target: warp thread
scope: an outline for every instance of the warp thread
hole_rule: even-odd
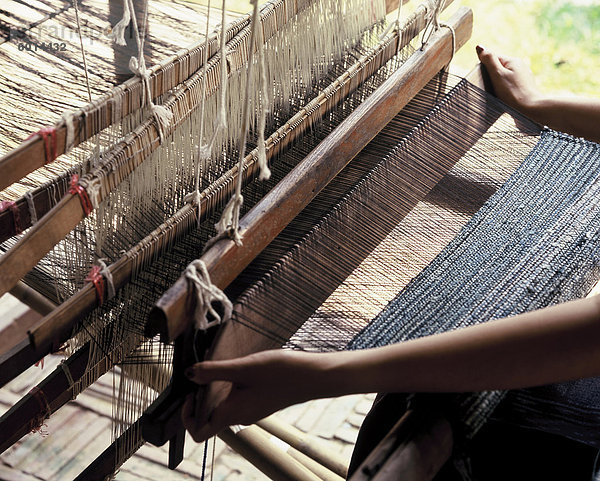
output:
[[[62,117],[65,122],[66,129],[65,148],[64,150],[66,154],[71,150],[74,144],[74,113],[70,111],[63,113]]]
[[[426,25],[423,31],[421,46],[421,51],[429,40],[432,34],[439,29],[440,25],[439,20],[439,15],[442,10],[442,2],[446,3],[445,0],[428,0],[423,4],[426,9],[426,18],[427,20]]]
[[[213,326],[229,320],[232,314],[233,306],[226,294],[212,283],[207,269],[205,263],[200,259],[192,261],[186,268],[185,277],[195,286],[196,300],[196,305],[194,317],[196,329],[204,331]],[[223,315],[221,316],[216,312],[212,305],[213,302],[219,302],[223,307]],[[212,316],[213,320],[208,320],[208,313]]]
[[[32,226],[37,223],[38,219],[35,204],[33,197],[33,195],[31,191],[27,191],[24,195],[25,198],[27,203],[30,216],[30,223]]]
[[[107,295],[107,300],[113,299],[116,293],[114,285],[113,278],[112,274],[109,268],[103,259],[98,259],[98,263],[100,267],[100,273],[106,281]]]
[[[238,174],[235,192],[227,204],[219,221],[215,226],[217,232],[217,236],[227,233],[234,241],[238,246],[242,246],[242,238],[239,232],[239,219],[241,207],[243,203],[242,191],[243,163],[245,155],[246,140],[250,114],[249,109],[254,50],[259,22],[258,5],[258,0],[250,0],[253,7],[250,36],[247,69],[247,75],[243,105],[242,122],[242,126],[240,134],[239,147]]]
[[[68,383],[68,387],[72,392],[71,399],[75,399],[77,395],[75,388],[75,381],[73,377],[69,367],[64,360],[59,363],[59,365],[63,371]]]
[[[44,436],[45,436],[49,433],[43,431],[43,427],[45,426],[44,421],[49,418],[52,413],[52,411],[47,399],[43,391],[39,387],[35,386],[28,393],[38,402],[40,409],[36,416],[33,417],[30,422],[30,432],[38,432]]]
[[[34,137],[39,136],[41,137],[44,144],[45,158],[45,164],[48,164],[54,161],[57,157],[57,149],[56,130],[53,126],[41,128],[38,132],[32,134],[25,140],[28,140]]]
[[[94,209],[86,190],[79,182],[79,175],[75,174],[71,177],[69,192],[73,195],[78,195],[80,199],[81,203],[85,216],[88,216]]]
[[[15,236],[23,232],[21,221],[20,212],[16,202],[12,201],[2,201],[0,204],[0,213],[6,210],[10,209],[12,213],[13,219],[14,228]]]

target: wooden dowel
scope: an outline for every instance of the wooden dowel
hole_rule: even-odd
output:
[[[256,423],[261,428],[280,439],[302,453],[320,464],[339,476],[345,479],[347,475],[347,463],[339,456],[333,453],[317,439],[306,434],[290,425],[284,423],[278,419],[276,415],[272,415]]]
[[[368,99],[355,110],[329,137],[316,148],[240,221],[240,232],[243,237],[243,247],[238,247],[233,241],[223,240],[216,243],[203,257],[213,283],[220,288],[225,288],[312,199],[426,84],[435,74],[452,59],[452,38],[448,29],[441,29],[433,35],[425,49],[416,52]],[[187,327],[193,307],[192,295],[188,298],[188,282],[182,276],[157,302],[151,313],[149,322],[154,328],[160,330],[163,340],[172,341]],[[234,357],[264,349],[276,347],[272,341],[236,323],[223,326],[211,358]],[[472,29],[472,11],[462,7],[449,22],[454,28],[457,48],[463,45],[469,37]]]
[[[26,305],[40,314],[46,315],[53,311],[58,306],[56,304],[21,281],[20,281],[9,291],[13,296]]]
[[[344,481],[344,478],[336,474],[303,453],[292,447],[287,449],[286,453],[301,464],[317,475],[318,478],[324,481]]]
[[[274,481],[320,481],[319,477],[283,451],[272,444],[267,434],[256,426],[248,426],[235,433],[230,427],[221,432],[218,436],[228,445]]]
[[[5,451],[23,436],[30,432],[37,419],[47,413],[44,405],[46,401],[53,413],[73,398],[73,387],[64,369],[59,365],[55,370],[36,386],[41,393],[37,395],[30,392],[9,409],[0,419],[0,453]],[[89,342],[63,362],[74,382],[78,382],[86,371],[89,358]],[[97,367],[101,368],[104,364]]]
[[[434,477],[451,455],[453,442],[452,430],[447,420],[438,414],[427,411],[408,410],[359,467],[355,473],[351,476],[350,481],[429,481]]]

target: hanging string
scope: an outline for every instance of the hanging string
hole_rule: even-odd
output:
[[[243,163],[245,155],[246,142],[250,111],[249,110],[252,72],[253,68],[253,61],[256,39],[257,26],[259,22],[258,17],[258,0],[250,0],[253,7],[247,69],[247,74],[243,107],[242,122],[239,144],[239,150],[238,173],[235,192],[229,201],[224,210],[221,218],[215,226],[218,237],[226,233],[238,245],[242,245],[242,240],[239,231],[239,219],[241,207],[243,203],[242,189],[243,167]]]
[[[38,221],[37,212],[36,210],[32,192],[31,191],[27,191],[24,195],[25,199],[26,199],[30,216],[30,222],[31,226],[35,225]]]
[[[195,323],[196,330],[205,330],[213,326],[229,320],[232,314],[233,307],[231,302],[222,290],[212,284],[207,268],[202,260],[198,259],[190,263],[185,270],[185,276],[193,285],[195,289],[196,299],[196,305],[194,317]],[[223,307],[223,316],[219,315],[212,306],[212,302],[219,302]],[[209,314],[213,318],[210,322],[208,319]]]
[[[68,112],[63,113],[62,117],[65,122],[66,129],[65,148],[64,150],[66,154],[72,149],[74,142],[74,112]]]
[[[141,36],[139,30],[132,0],[127,0],[129,4],[130,17],[133,22],[136,42],[138,49],[138,57],[131,57],[129,63],[129,67],[131,71],[140,77],[143,86],[142,93],[142,105],[149,105],[153,116],[155,120],[159,137],[161,144],[164,140],[164,134],[173,118],[173,114],[169,109],[164,106],[154,104],[152,97],[152,92],[150,86],[150,75],[146,67],[144,56],[145,27],[146,27],[148,15],[148,4],[147,0],[144,3],[143,28]]]
[[[422,4],[426,7],[426,15],[427,21],[423,32],[421,44],[421,50],[423,49],[429,40],[432,34],[439,29],[439,14],[442,9],[442,2],[446,3],[445,0],[428,0]]]
[[[265,44],[264,29],[262,31],[262,43],[258,46],[261,86],[261,103],[260,114],[258,124],[258,138],[257,142],[258,154],[258,162],[260,170],[259,179],[263,181],[269,179],[271,174],[266,157],[265,138],[264,136],[266,123],[266,116],[270,108],[270,101],[268,97],[268,84],[266,72],[264,49]]]
[[[208,9],[207,14],[205,38],[205,46],[204,50],[205,54],[202,79],[202,89],[200,123],[200,130],[198,154],[196,165],[195,191],[185,196],[184,201],[200,207],[200,186],[201,168],[210,161],[212,154],[212,149],[217,136],[220,131],[227,129],[226,100],[227,83],[226,46],[225,40],[226,36],[226,0],[222,0],[222,8],[220,46],[221,64],[220,95],[220,99],[217,117],[211,138],[207,144],[203,143],[204,135],[204,131],[206,92],[207,79],[208,59],[210,7],[210,0],[207,6]],[[198,222],[198,227],[200,227],[200,211],[198,210],[197,218]]]
[[[400,32],[400,23],[401,15],[403,4],[403,0],[399,0],[399,5],[397,11],[396,20],[390,23],[383,33],[379,36],[379,40],[382,41],[388,34],[393,28],[399,32]],[[400,45],[399,43],[398,49],[400,49]]]
[[[85,75],[86,80],[86,84],[88,95],[89,101],[92,102],[92,98],[88,70],[86,56],[81,33],[81,28],[78,4],[77,0],[74,0],[73,3],[75,10],[76,19],[79,39]]]

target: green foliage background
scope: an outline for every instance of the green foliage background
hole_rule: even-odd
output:
[[[461,0],[460,4],[468,6],[474,10],[474,29],[471,41],[456,55],[456,63],[465,69],[474,65],[477,60],[473,49],[478,43],[498,53],[528,59],[541,89],[547,92],[571,92],[584,95],[600,97],[600,2],[595,0]]]

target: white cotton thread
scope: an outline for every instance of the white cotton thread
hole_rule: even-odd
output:
[[[265,138],[266,116],[269,110],[268,85],[266,73],[265,57],[264,52],[265,45],[264,32],[261,45],[258,47],[259,53],[259,60],[261,80],[261,92],[262,102],[258,124],[258,141],[257,139],[258,156],[257,160],[260,168],[259,180],[263,181],[269,179],[271,175],[266,155]]]
[[[72,149],[74,142],[74,112],[65,112],[62,116],[65,123],[66,129],[65,149],[65,153],[67,153]]]
[[[94,209],[97,209],[100,204],[102,200],[101,196],[102,182],[98,176],[94,176],[90,178],[85,177],[81,178],[79,182],[85,190],[89,199]]]
[[[80,41],[80,48],[82,56],[83,63],[87,89],[89,101],[92,102],[92,98],[88,70],[85,52],[81,31],[81,26],[79,14],[78,1],[74,0],[73,3],[75,10],[79,41]]]
[[[401,28],[400,29],[401,25],[400,22],[402,9],[403,5],[403,0],[399,0],[399,7],[398,5],[396,20],[390,23],[385,30],[379,37],[380,42],[381,41],[388,35],[390,31],[394,29],[400,32]],[[400,49],[399,45],[397,49]]]
[[[150,87],[150,75],[146,67],[143,51],[145,32],[141,35],[138,27],[132,0],[125,0],[129,2],[129,7],[134,27],[136,42],[138,49],[138,57],[131,57],[129,63],[130,70],[140,78],[142,82],[142,105],[149,104],[151,111],[156,123],[159,136],[160,143],[164,143],[164,135],[173,119],[173,114],[166,106],[155,105],[152,99],[152,93]],[[148,10],[148,2],[146,0],[144,6],[144,12],[143,23],[144,29],[147,22]]]
[[[253,12],[251,24],[245,93],[244,97],[242,119],[242,125],[240,130],[238,172],[236,187],[235,192],[227,204],[220,220],[215,226],[217,233],[217,237],[225,233],[229,235],[239,247],[242,245],[242,238],[239,232],[239,219],[243,198],[241,194],[246,141],[250,113],[249,110],[253,64],[254,48],[256,40],[256,34],[259,22],[258,7],[258,0],[250,0],[253,7]]]
[[[240,194],[234,194],[227,203],[220,219],[215,226],[218,235],[228,234],[234,241],[237,245],[241,245],[241,236],[239,232],[239,214],[241,207],[243,204],[243,196]]]
[[[439,15],[442,9],[442,0],[429,0],[423,3],[426,10],[426,24],[423,32],[421,46],[421,51],[429,40],[432,34],[439,29]]]
[[[107,301],[115,297],[116,293],[114,285],[113,278],[112,274],[104,259],[98,259],[98,264],[101,268],[100,273],[104,278],[106,282],[107,290]]]
[[[222,10],[220,43],[221,61],[221,70],[220,74],[221,78],[221,87],[219,108],[217,116],[217,120],[216,124],[217,128],[225,130],[227,127],[226,96],[227,88],[227,64],[226,32],[226,0],[222,0]]]
[[[233,310],[233,305],[224,292],[217,287],[211,282],[209,274],[205,264],[200,258],[190,263],[185,270],[185,276],[193,285],[195,289],[196,299],[196,307],[194,315],[195,325],[196,329],[204,331],[213,326],[230,320]],[[212,306],[212,302],[219,302],[223,307],[224,312],[222,317],[216,312]],[[213,320],[209,321],[207,315],[212,315]]]
[[[27,191],[24,196],[27,202],[29,212],[30,216],[30,222],[32,226],[38,222],[38,219],[34,201],[32,192],[31,191]]]
[[[112,32],[107,36],[112,39],[113,39],[115,43],[122,46],[126,46],[126,43],[124,35],[125,31],[131,20],[131,12],[130,12],[128,0],[123,0],[123,16],[121,20],[112,28]]]

